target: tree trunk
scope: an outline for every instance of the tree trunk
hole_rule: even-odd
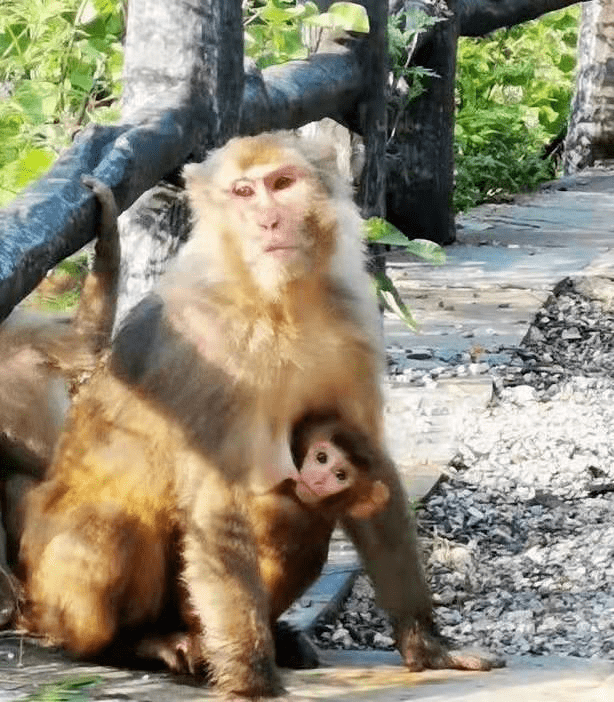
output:
[[[601,161],[614,159],[614,64],[612,58],[612,47],[614,43],[614,3],[610,0],[595,0],[583,6],[581,28],[578,46],[578,70],[575,94],[572,105],[572,112],[567,136],[565,141],[564,170],[567,175],[580,169],[594,165]]]
[[[408,105],[389,141],[387,153],[388,189],[387,194],[387,219],[410,238],[425,238],[440,244],[447,244],[456,240],[452,200],[454,160],[453,152],[454,98],[457,34],[457,23],[454,13],[457,0],[447,0],[449,11],[444,19],[435,25],[417,51],[412,63],[433,70],[438,76],[430,78],[427,90]]]
[[[240,0],[184,0],[180,4],[159,0],[131,0],[128,16],[124,73],[123,120],[139,122],[159,113],[161,105],[171,104],[188,106],[199,118],[190,120],[187,128],[193,130],[189,143],[192,149],[182,159],[202,160],[209,149],[222,144],[238,132],[244,83],[242,14]],[[185,238],[189,211],[173,187],[161,183],[147,192],[118,220],[123,248],[116,319],[118,325],[129,310],[149,289],[169,258],[173,256]]]
[[[386,202],[387,174],[384,166],[386,158],[387,124],[386,86],[388,70],[387,0],[361,0],[369,14],[371,40],[363,46],[362,62],[364,67],[365,83],[369,92],[360,107],[358,117],[365,146],[365,161],[359,185],[358,199],[363,217],[386,217]],[[372,273],[385,271],[385,248],[379,244],[370,244],[369,249],[369,257],[368,268]]]

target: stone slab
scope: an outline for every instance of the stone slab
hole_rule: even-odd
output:
[[[607,702],[614,699],[614,661],[595,661],[573,658],[539,657],[509,657],[506,668],[488,672],[442,671],[408,672],[398,663],[398,654],[383,652],[330,652],[326,662],[337,667],[324,672],[323,677],[330,695],[319,698],[329,700],[371,700],[375,702],[411,702],[415,701],[434,702]],[[343,679],[347,682],[349,694],[341,694],[339,687]]]
[[[365,701],[380,702],[493,702],[608,702],[614,698],[614,661],[548,657],[510,657],[505,668],[489,672],[431,671],[412,673],[404,668],[397,652],[359,651],[326,651],[322,654],[325,667],[309,671],[282,671],[284,682],[292,700],[319,700],[323,702]],[[135,702],[194,702],[218,698],[211,689],[184,678],[164,673],[124,670],[102,666],[75,664],[60,653],[39,648],[27,642],[21,646],[21,666],[16,659],[7,660],[6,655],[11,642],[15,653],[19,655],[19,641],[4,638],[0,642],[0,702],[12,702],[42,690],[45,685],[68,679],[88,678],[96,680],[96,684],[83,690],[85,699],[94,701],[117,702],[128,700]],[[54,699],[71,699],[57,695]]]
[[[482,411],[492,398],[492,381],[488,374],[465,379],[443,380],[431,383],[428,387],[418,387],[400,382],[387,383],[385,387],[385,425],[387,446],[404,479],[407,490],[415,498],[422,497],[430,488],[417,487],[417,483],[423,480],[427,466],[432,466],[440,473],[455,455],[460,417],[471,411]],[[415,475],[416,483],[412,484]]]

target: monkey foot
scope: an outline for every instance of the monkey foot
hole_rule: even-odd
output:
[[[505,660],[500,656],[472,651],[455,650],[450,649],[446,641],[436,633],[424,631],[417,625],[402,636],[400,648],[401,654],[408,668],[416,672],[427,669],[453,669],[462,670],[485,671],[506,666]]]
[[[283,667],[293,669],[311,669],[319,667],[319,660],[317,650],[314,645],[304,633],[293,627],[287,621],[279,621],[275,623],[274,634],[276,653],[276,663],[279,667]]]

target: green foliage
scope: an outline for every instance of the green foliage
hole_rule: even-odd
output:
[[[457,175],[455,197],[455,210],[463,210],[485,201],[504,198],[512,193],[532,189],[555,175],[555,163],[542,157],[544,146],[564,131],[568,119],[574,78],[579,11],[576,6],[506,30],[500,30],[483,39],[460,38],[458,49],[456,88],[458,105],[455,139]]]
[[[120,114],[115,102],[120,94],[123,57],[120,41],[124,25],[124,0],[2,0],[0,11],[0,205],[5,204],[26,184],[46,171],[62,149],[69,144],[73,133],[91,121],[114,122]]]
[[[388,47],[392,80],[388,96],[388,107],[390,114],[390,134],[394,135],[400,117],[411,101],[420,96],[426,89],[428,80],[436,74],[432,71],[417,65],[410,65],[413,57],[419,35],[436,24],[441,19],[430,16],[421,10],[411,9],[388,17]]]
[[[262,68],[292,60],[307,59],[309,52],[303,41],[302,33],[303,27],[308,26],[321,30],[334,28],[357,32],[369,32],[368,18],[364,7],[350,2],[337,2],[332,4],[326,13],[320,13],[315,3],[310,1],[298,5],[295,0],[245,0],[243,5],[245,36],[245,53],[255,60],[258,67]]]
[[[434,242],[416,239],[410,240],[393,225],[381,218],[373,217],[364,222],[365,239],[370,243],[379,243],[389,245],[401,246],[409,253],[431,264],[438,265],[445,263],[446,257],[443,248]],[[391,279],[383,271],[374,274],[375,289],[380,305],[385,309],[395,314],[412,329],[416,330],[418,326],[414,318]]]
[[[96,676],[81,676],[68,678],[63,681],[42,686],[37,692],[25,698],[25,702],[86,702],[89,698],[85,690],[100,683],[102,679]]]

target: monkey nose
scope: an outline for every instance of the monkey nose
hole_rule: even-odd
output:
[[[257,217],[257,222],[260,228],[265,231],[271,231],[277,229],[280,223],[280,218],[279,213],[276,209],[270,208],[262,208]]]
[[[261,218],[259,222],[260,228],[264,231],[273,231],[277,229],[279,225],[279,217],[270,217],[268,218]]]

